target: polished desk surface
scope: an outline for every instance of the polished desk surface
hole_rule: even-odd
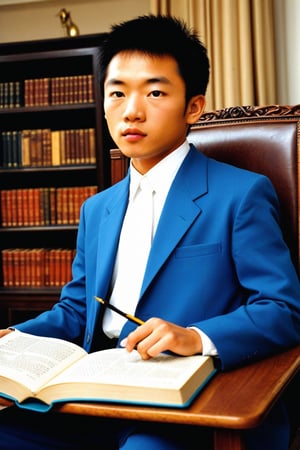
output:
[[[53,410],[57,412],[88,415],[94,416],[147,421],[204,426],[212,427],[215,431],[215,450],[240,450],[244,448],[239,431],[258,426],[268,414],[273,405],[289,382],[298,371],[300,367],[300,346],[256,363],[228,372],[217,373],[189,407],[182,409],[103,403],[73,402],[56,405]],[[2,404],[10,405],[11,403],[3,400]]]

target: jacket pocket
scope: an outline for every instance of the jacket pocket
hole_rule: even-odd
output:
[[[202,244],[187,246],[183,246],[176,249],[175,256],[177,258],[188,258],[217,254],[221,253],[222,248],[221,243],[215,243],[211,244]]]

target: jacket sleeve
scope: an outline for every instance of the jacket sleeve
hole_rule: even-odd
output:
[[[300,343],[300,285],[298,276],[291,260],[290,253],[283,239],[280,227],[277,198],[271,183],[264,177],[258,179],[244,197],[234,219],[232,234],[232,252],[235,268],[239,282],[244,294],[244,303],[233,311],[193,324],[207,334],[216,346],[223,369],[228,369],[258,360]],[[221,301],[223,287],[220,285],[220,299],[215,301]]]

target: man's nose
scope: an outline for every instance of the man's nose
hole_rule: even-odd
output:
[[[137,121],[143,121],[145,117],[145,114],[142,100],[140,99],[135,95],[128,97],[126,104],[126,107],[124,111],[124,120],[132,122]]]

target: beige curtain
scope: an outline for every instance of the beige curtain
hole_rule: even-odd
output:
[[[275,103],[276,94],[275,77],[275,59],[273,17],[273,0],[150,0],[150,6],[152,14],[166,14],[183,18],[190,27],[194,28],[207,48],[211,64],[211,70],[210,81],[207,93],[207,105],[206,110],[212,110],[239,105],[263,105]]]

